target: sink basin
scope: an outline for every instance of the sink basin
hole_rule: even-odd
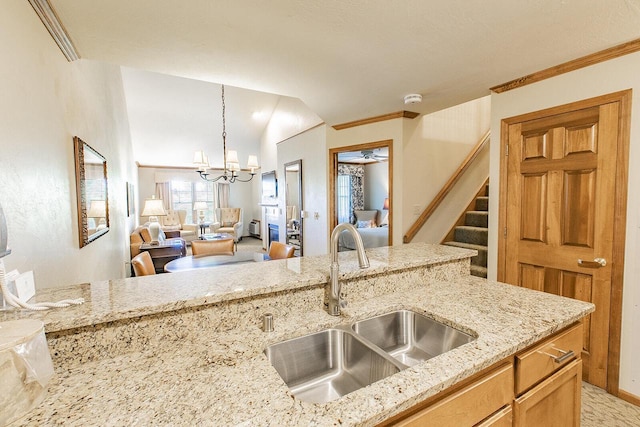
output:
[[[377,351],[366,345],[349,331],[341,329],[328,329],[323,331],[271,345],[265,351],[266,356],[285,382],[294,396],[304,401],[316,403],[324,403],[335,399],[400,371],[401,369]]]
[[[474,340],[473,336],[414,312],[405,310],[401,310],[357,322],[352,325],[354,331],[386,352],[405,365],[412,366],[420,362],[434,357]]]

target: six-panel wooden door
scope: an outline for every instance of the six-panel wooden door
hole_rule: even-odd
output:
[[[508,125],[507,203],[504,281],[508,283],[594,303],[597,310],[585,320],[583,359],[585,380],[600,387],[606,388],[611,286],[611,263],[613,244],[616,161],[620,107],[616,101],[602,105]]]

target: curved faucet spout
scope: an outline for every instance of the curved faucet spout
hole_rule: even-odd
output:
[[[330,285],[328,299],[328,314],[336,316],[340,315],[341,301],[340,297],[341,291],[341,286],[338,280],[339,271],[338,254],[338,237],[342,231],[348,231],[353,237],[355,244],[360,268],[367,268],[370,266],[368,258],[365,252],[363,241],[360,235],[352,224],[346,223],[340,223],[332,231],[330,240],[331,248]]]

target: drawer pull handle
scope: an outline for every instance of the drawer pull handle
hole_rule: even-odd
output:
[[[562,363],[567,360],[572,358],[575,354],[572,350],[564,351],[559,349],[553,348],[552,349],[557,352],[562,353],[558,356],[556,356],[552,354],[545,352],[540,352],[552,358],[555,363]]]

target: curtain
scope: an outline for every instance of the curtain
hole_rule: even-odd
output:
[[[214,186],[217,187],[218,196],[217,198],[218,204],[220,208],[225,208],[229,207],[230,184],[226,183],[226,184],[222,183],[218,183]],[[214,197],[215,195],[215,189],[214,191]]]
[[[349,218],[349,222],[354,223],[355,221],[355,217],[353,213],[354,210],[364,210],[364,165],[345,164],[341,163],[338,166],[338,175],[350,175],[351,193],[351,210]]]
[[[156,182],[156,188],[155,190],[156,198],[163,200],[163,205],[165,210],[167,211],[172,209],[172,200],[171,181],[165,182]]]

